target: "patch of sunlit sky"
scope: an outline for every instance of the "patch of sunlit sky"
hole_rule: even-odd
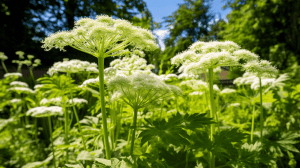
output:
[[[163,17],[166,17],[170,15],[174,12],[179,8],[179,4],[182,4],[186,1],[182,0],[144,0],[145,3],[146,1],[147,7],[151,13],[154,21],[157,22],[162,22],[164,21]],[[227,22],[226,15],[230,13],[231,9],[227,8],[229,9],[224,10],[223,11],[222,6],[226,4],[226,1],[222,0],[211,0],[207,3],[211,5],[210,6],[209,13],[210,13],[216,16],[215,17],[209,24],[213,24],[213,20],[217,21],[222,18]],[[163,39],[169,36],[169,31],[166,27],[166,24],[162,24],[162,28],[159,29],[154,31],[154,32],[158,37],[161,48],[164,51],[165,47],[163,43]]]

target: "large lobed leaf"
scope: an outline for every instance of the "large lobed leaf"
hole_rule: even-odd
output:
[[[214,123],[211,118],[208,118],[204,116],[207,114],[196,114],[188,115],[190,114],[181,115],[181,114],[177,112],[178,113],[174,115],[166,121],[165,119],[161,120],[157,120],[151,121],[147,119],[144,120],[149,124],[147,125],[145,130],[144,130],[140,133],[139,137],[142,137],[141,141],[141,145],[142,145],[148,141],[151,143],[151,139],[155,138],[159,138],[163,141],[162,142],[168,145],[171,144],[178,146],[182,144],[187,145],[191,144],[190,143],[188,139],[189,139],[189,135],[188,135],[186,130],[184,129],[193,129],[200,128],[204,126],[209,124]]]

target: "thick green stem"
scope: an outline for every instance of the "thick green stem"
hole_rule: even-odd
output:
[[[262,89],[261,78],[259,78],[260,86],[260,107],[261,105],[260,110],[261,110],[260,113],[260,134],[261,138],[260,138],[262,142],[263,134],[263,122],[264,124],[263,117],[263,112],[262,97]]]
[[[254,124],[255,110],[255,102],[253,102],[253,107],[252,120],[251,133],[251,144],[253,141],[253,136],[254,128]]]
[[[49,115],[48,119],[49,127],[50,135],[50,139],[52,147],[53,158],[54,166],[56,168],[55,154],[54,151],[55,153],[54,148],[53,141],[52,132],[52,128],[51,119]]]
[[[209,68],[209,83],[210,99],[210,116],[211,118],[215,118],[215,105],[214,101],[213,86],[213,68]],[[210,136],[212,143],[214,140],[215,128],[215,124],[211,124],[211,132]],[[210,154],[211,158],[210,163],[210,168],[214,168],[215,166],[215,159],[213,154],[211,152]]]
[[[4,70],[5,70],[6,73],[8,73],[8,71],[5,65],[3,59],[1,62]]]
[[[107,119],[105,107],[105,103],[104,86],[104,57],[100,56],[98,58],[99,77],[99,87],[101,102],[101,106],[102,120],[104,135],[104,140],[106,155],[106,159],[111,159],[111,154],[110,147],[108,139]]]
[[[133,128],[131,142],[131,146],[130,155],[133,155],[134,144],[135,138],[136,124],[137,120],[137,116],[138,108],[134,108],[134,115],[133,124]]]

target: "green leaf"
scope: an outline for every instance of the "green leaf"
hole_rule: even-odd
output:
[[[181,151],[177,152],[173,149],[175,148],[170,148],[168,151],[164,148],[160,148],[159,151],[160,151],[159,156],[164,159],[168,166],[170,166],[174,168],[182,168],[186,167],[187,164],[189,168],[190,167],[195,167],[196,165],[196,160],[194,157],[192,152],[187,153],[187,151]],[[186,160],[188,160],[188,164],[187,162]]]
[[[78,164],[74,165],[68,164],[64,164],[68,167],[77,168],[85,168],[83,166]]]
[[[45,163],[43,162],[32,162],[30,163],[25,164],[27,165],[22,166],[22,168],[38,168],[43,167]]]
[[[76,160],[78,161],[85,160],[93,160],[96,158],[87,151],[81,151],[78,155]]]
[[[111,160],[109,160],[101,158],[95,158],[95,162],[96,160],[97,162],[102,164],[106,166],[111,166]]]
[[[250,144],[246,143],[242,145],[242,147],[235,152],[232,152],[228,154],[228,158],[231,160],[226,164],[233,166],[231,167],[260,167],[259,163],[264,163],[262,164],[269,165],[273,160],[274,159],[270,156],[262,153],[262,146],[261,142],[257,142],[254,144]]]
[[[188,145],[190,144],[188,140],[189,136],[186,131],[182,128],[182,117],[178,112],[176,115],[172,115],[171,119],[170,117],[168,121],[168,123],[165,119],[161,120],[149,121],[151,120],[145,119],[145,120],[150,126],[145,125],[146,129],[142,131],[139,135],[139,137],[142,137],[141,141],[141,145],[142,145],[148,141],[151,143],[151,139],[156,138],[160,138],[162,142],[168,145],[171,144],[178,146],[182,144]]]
[[[120,167],[121,161],[120,161],[116,158],[112,158],[111,161],[111,167],[115,168]]]
[[[203,127],[207,125],[209,125],[214,123],[216,122],[213,122],[212,118],[205,117],[206,113],[200,114],[194,113],[196,114],[190,114],[192,115],[186,114],[184,115],[183,118],[182,122],[183,128],[194,130],[194,129]]]
[[[289,151],[299,153],[299,151],[294,145],[298,143],[299,141],[300,140],[296,140],[300,137],[300,134],[299,133],[289,132],[285,132],[281,133],[280,131],[267,130],[265,131],[264,132],[264,138],[263,140],[264,148],[268,149],[270,152],[275,153],[282,155],[283,155],[282,150],[285,151]]]

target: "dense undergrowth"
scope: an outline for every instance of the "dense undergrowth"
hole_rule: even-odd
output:
[[[53,65],[45,76],[37,79],[32,74],[29,78],[23,78],[20,72],[22,64],[26,64],[32,73],[32,68],[39,65],[40,61],[36,60],[32,63],[33,56],[29,55],[28,60],[24,60],[24,52],[17,52],[21,59],[13,62],[18,63],[18,72],[12,73],[7,72],[0,82],[0,167],[32,168],[37,167],[73,167],[77,168],[98,167],[160,167],[173,168],[230,167],[235,168],[246,167],[299,167],[300,107],[300,85],[292,81],[293,73],[280,74],[268,61],[260,60],[258,56],[243,49],[233,42],[196,42],[186,51],[174,57],[172,63],[179,66],[179,74],[163,74],[159,76],[153,73],[154,65],[147,65],[142,49],[151,49],[156,47],[150,32],[131,26],[129,22],[115,21],[111,17],[99,16],[96,21],[85,19],[77,22],[77,27],[69,34],[57,33],[45,40],[44,48],[50,49],[54,47],[61,48],[68,45],[90,54],[98,58],[98,64],[77,60],[66,59]],[[216,83],[222,66],[241,67],[245,71],[244,75],[234,80],[234,85],[227,87]],[[104,68],[103,63],[107,56],[124,56],[111,62],[110,67]],[[205,82],[198,77],[202,72],[207,76]],[[125,49],[129,44],[137,47],[132,50]],[[6,57],[1,53],[2,66]],[[89,31],[83,29],[89,26]],[[138,31],[137,35],[131,32]],[[97,41],[95,37],[102,39]]]

